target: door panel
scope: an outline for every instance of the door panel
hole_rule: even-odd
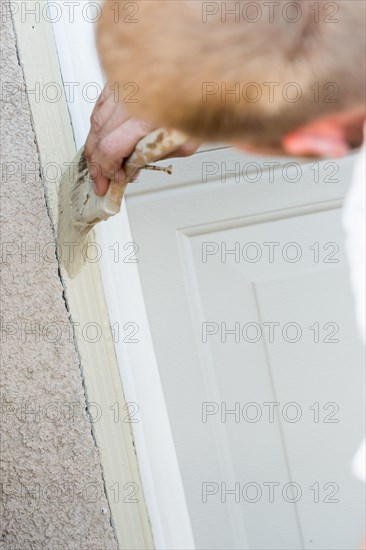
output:
[[[227,167],[247,165],[254,160],[229,149],[201,152],[190,159],[175,159],[172,179],[156,174],[144,174],[126,195],[132,237],[139,247],[139,271],[154,345],[182,476],[197,548],[356,548],[362,530],[363,486],[353,479],[349,464],[362,435],[362,428],[353,420],[362,416],[363,351],[357,337],[340,221],[340,205],[350,177],[352,158],[339,163],[336,181],[315,181],[313,165],[301,165],[301,178],[294,183],[279,165],[270,174],[263,159],[260,178],[254,184],[223,172],[221,162]],[[207,177],[207,167],[221,167],[212,177]],[[325,163],[319,163],[317,171],[326,173]]]

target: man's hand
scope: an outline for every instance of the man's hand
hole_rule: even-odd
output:
[[[116,101],[115,95],[112,89],[106,85],[94,108],[91,118],[91,128],[85,146],[85,154],[88,165],[89,172],[94,183],[93,188],[95,193],[99,195],[105,195],[111,180],[123,184],[125,175],[122,165],[123,161],[132,154],[137,143],[145,136],[155,130],[147,123],[129,115],[124,105]],[[192,155],[198,148],[200,144],[195,141],[190,141],[170,156],[179,157]]]

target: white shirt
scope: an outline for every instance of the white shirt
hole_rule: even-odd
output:
[[[362,339],[365,345],[365,248],[366,250],[365,225],[366,195],[365,190],[366,186],[365,169],[366,164],[365,147],[365,142],[358,158],[355,166],[352,185],[346,199],[343,214],[343,224],[346,234],[346,247],[350,268],[350,277],[355,300],[355,309],[358,327]],[[366,482],[366,467],[365,452],[366,446],[364,440],[353,459],[352,466],[355,475]],[[366,126],[365,128],[365,138],[366,136]]]

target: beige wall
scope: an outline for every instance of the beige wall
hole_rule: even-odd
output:
[[[45,202],[44,187],[37,173],[39,162],[28,103],[20,93],[10,96],[4,92],[7,82],[19,88],[23,85],[23,74],[18,62],[13,28],[10,20],[1,23],[1,151],[1,239],[2,243],[1,268],[1,400],[2,404],[1,475],[2,486],[0,539],[3,548],[10,549],[113,549],[117,547],[104,490],[99,454],[94,442],[91,423],[85,412],[85,396],[78,358],[69,329],[67,312],[54,254],[54,240]],[[26,250],[36,250],[36,254],[25,254]],[[32,409],[36,414],[27,414]]]

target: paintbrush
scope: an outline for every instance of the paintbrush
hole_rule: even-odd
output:
[[[189,140],[184,134],[173,130],[158,129],[138,142],[133,153],[122,165],[125,172],[125,180],[122,184],[113,182],[110,183],[107,193],[103,197],[97,196],[93,191],[83,147],[77,154],[74,160],[61,178],[58,195],[59,205],[59,211],[57,235],[59,259],[70,277],[76,277],[85,262],[87,245],[90,241],[93,227],[101,221],[106,220],[120,211],[123,195],[127,185],[135,178],[139,170],[146,168],[150,169],[163,170],[171,174],[171,167],[166,169],[149,165],[172,153]]]

